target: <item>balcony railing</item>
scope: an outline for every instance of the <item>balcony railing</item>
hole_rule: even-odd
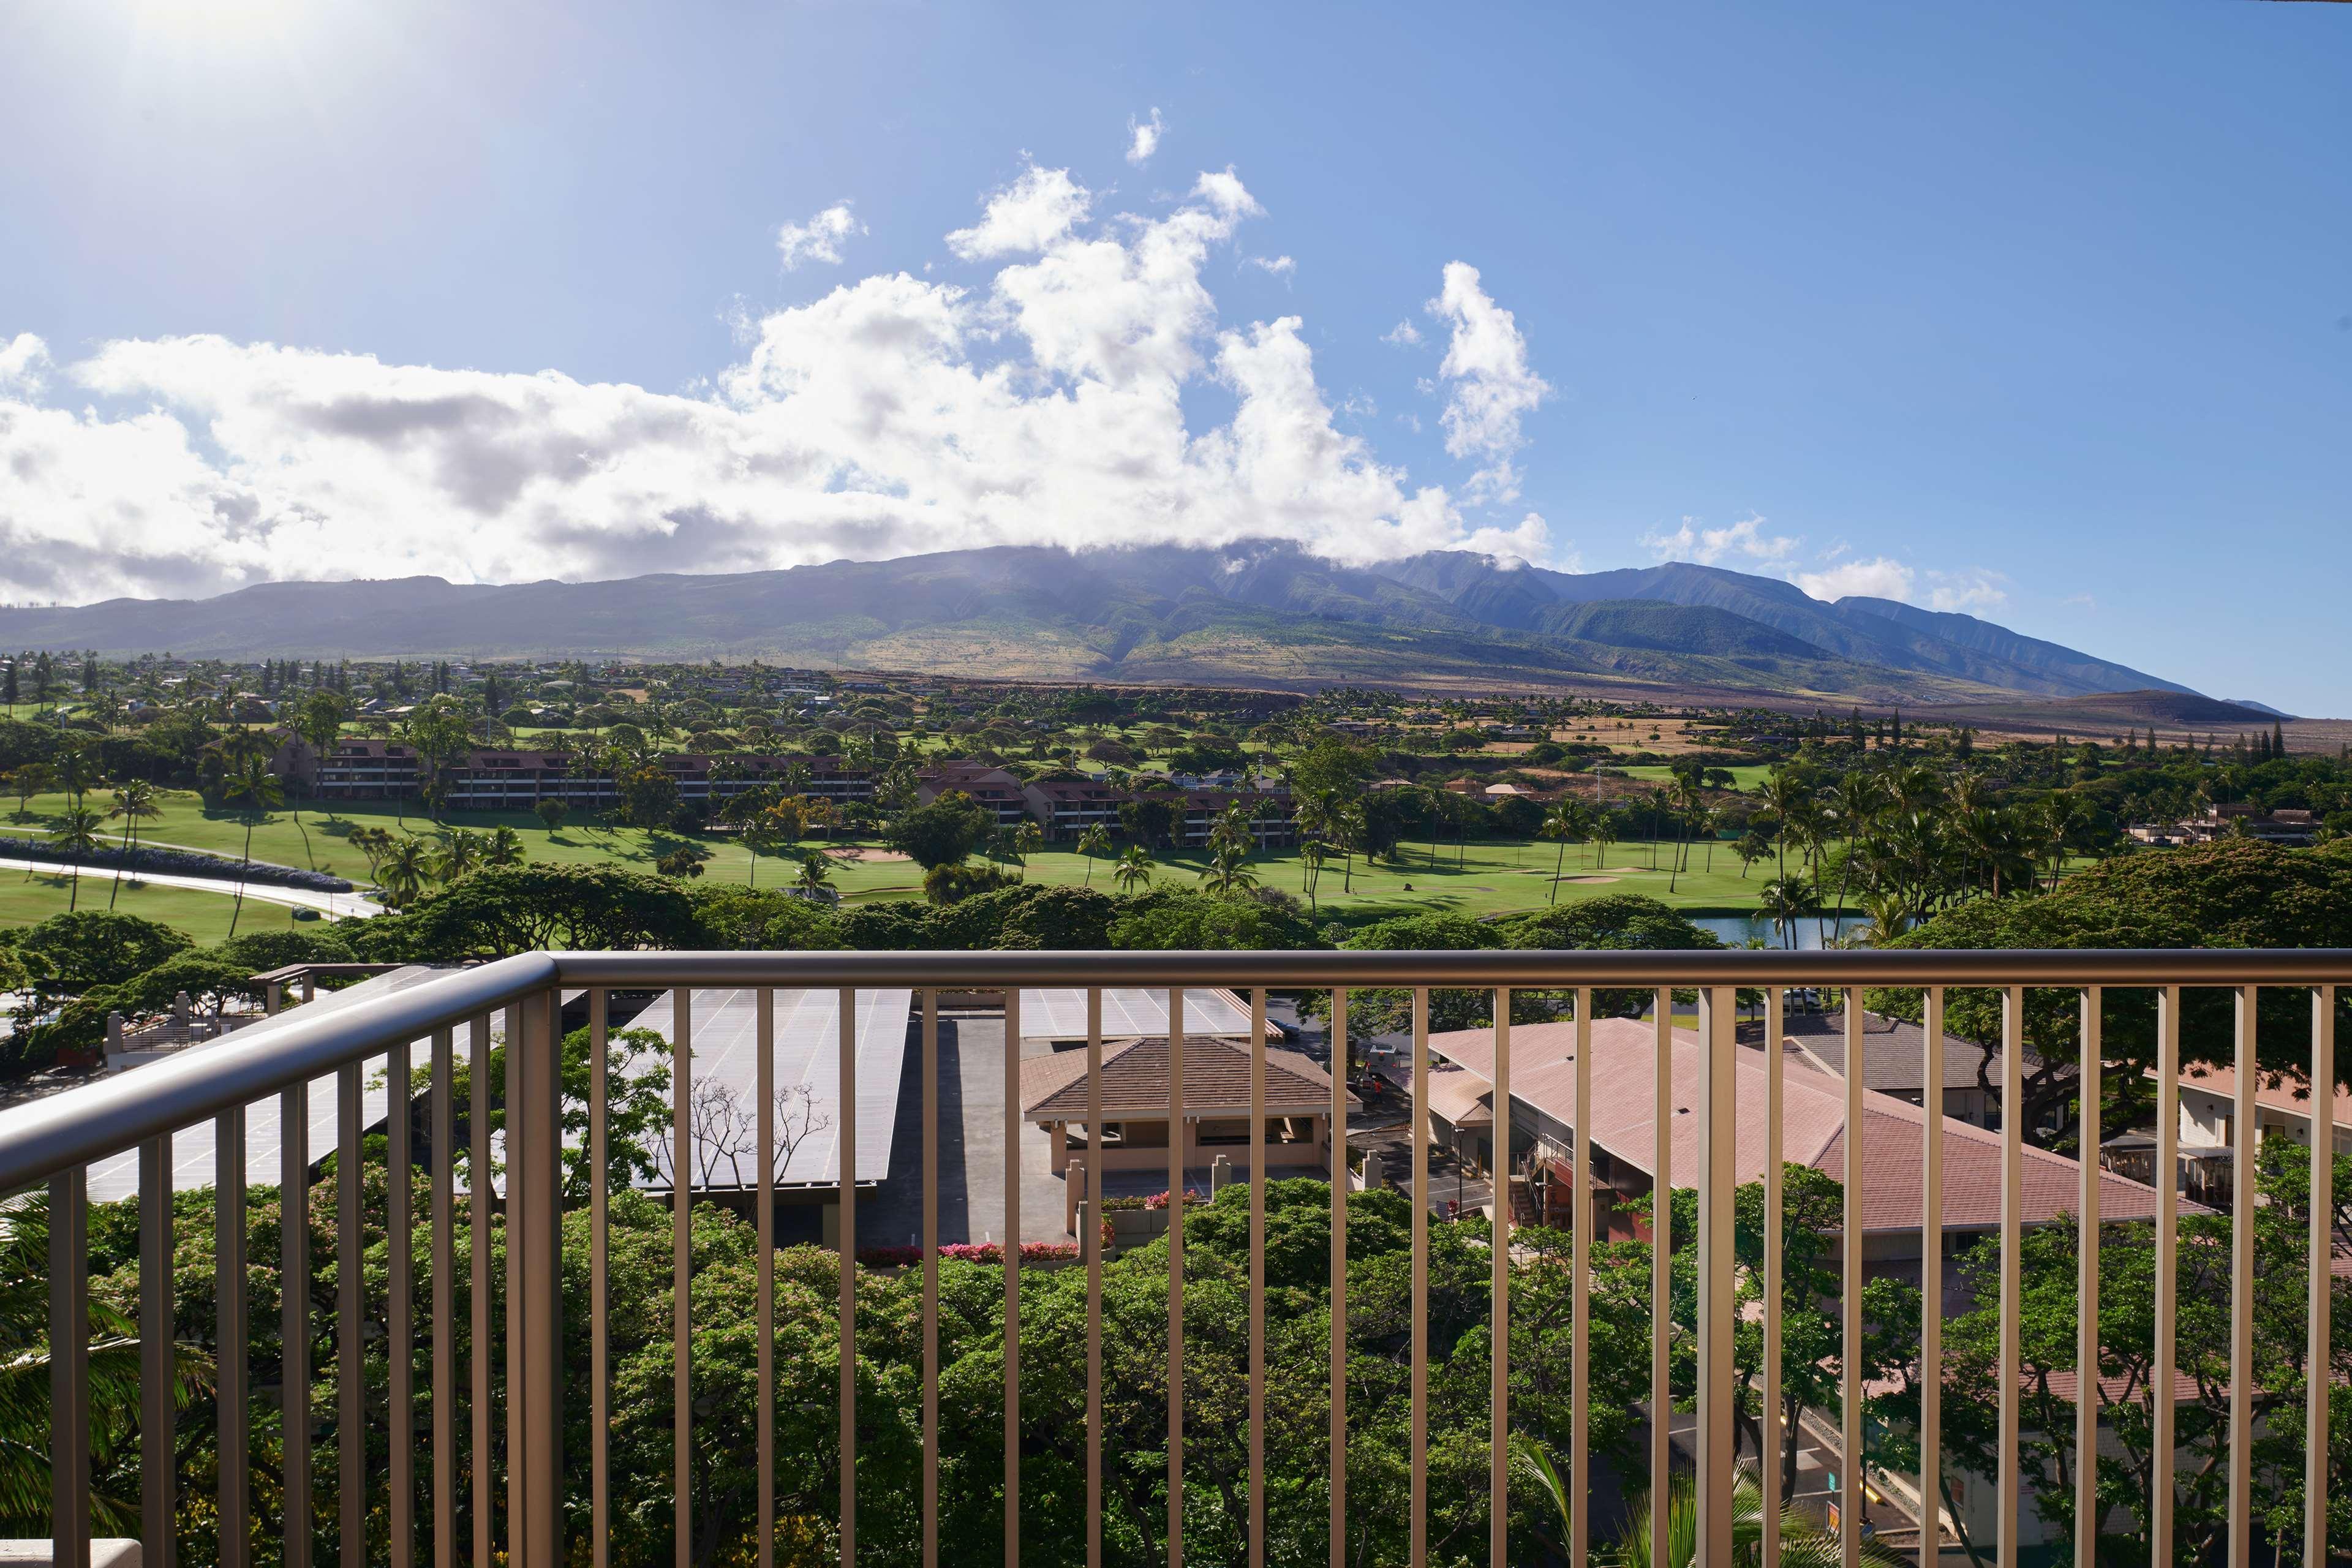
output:
[[[1851,1068],[1843,1080],[1844,1147],[1859,1152],[1864,1134],[1862,993],[1883,985],[1923,990],[1927,1060],[1920,1235],[1916,1495],[1927,1500],[1920,1559],[1935,1550],[1944,1419],[1942,1096],[1947,991],[1998,991],[2004,1105],[2021,1102],[2028,991],[2081,995],[2083,1148],[2099,1143],[2103,989],[2158,996],[2157,1171],[2174,1168],[2183,989],[2229,988],[2235,995],[2240,1127],[2252,1127],[2257,989],[2279,988],[2311,999],[2308,1072],[2333,1083],[2336,988],[2352,983],[2352,951],[2105,952],[534,952],[445,974],[362,1003],[299,1008],[262,1029],[0,1114],[0,1193],[47,1184],[51,1487],[58,1562],[86,1563],[91,1542],[89,1176],[136,1155],[140,1427],[170,1433],[175,1407],[174,1149],[210,1137],[217,1324],[212,1329],[217,1562],[243,1568],[257,1541],[281,1543],[282,1562],[305,1566],[324,1520],[313,1485],[313,1425],[332,1433],[331,1539],[345,1563],[611,1562],[616,1506],[607,1432],[613,1416],[608,993],[670,992],[669,1172],[693,1171],[698,991],[749,994],[756,1032],[756,1181],[741,1195],[760,1226],[754,1532],[762,1564],[777,1561],[776,1211],[781,1193],[808,1186],[797,1156],[778,1167],[777,996],[838,994],[836,1150],[858,1151],[859,994],[910,991],[919,1079],[901,1092],[920,1123],[921,1496],[891,1499],[891,1514],[917,1522],[868,1550],[892,1559],[951,1562],[995,1555],[968,1534],[942,1542],[940,1491],[942,997],[1003,997],[1003,1238],[1024,1239],[1021,990],[1056,986],[1086,994],[1087,1131],[1102,1125],[1103,990],[1164,992],[1171,1125],[1204,1113],[1183,1098],[1187,988],[1228,986],[1248,996],[1247,1116],[1265,1128],[1268,990],[1328,993],[1332,1062],[1344,1065],[1351,993],[1410,999],[1411,1268],[1407,1321],[1395,1348],[1410,1366],[1402,1556],[1429,1561],[1433,1228],[1430,1001],[1433,989],[1491,992],[1494,1104],[1512,1104],[1511,993],[1548,993],[1573,1017],[1574,1192],[1591,1190],[1595,990],[1646,992],[1654,1033],[1651,1147],[1657,1190],[1696,1188],[1696,1312],[1675,1318],[1676,1238],[1661,1203],[1652,1222],[1646,1468],[1696,1469],[1696,1562],[1731,1568],[1741,1465],[1737,1339],[1759,1332],[1764,1413],[1782,1410],[1783,1053],[1762,1050],[1760,1102],[1737,1035],[1746,1005],[1778,1043],[1784,990],[1843,990]],[[2242,1568],[2269,1543],[2257,1541],[2256,1442],[2299,1436],[2305,1456],[2300,1542],[2281,1530],[2277,1545],[2306,1563],[2327,1560],[2331,1391],[2344,1377],[2330,1203],[2309,1202],[2301,1422],[2275,1411],[2258,1431],[2254,1355],[2256,1149],[2238,1146],[2227,1304],[2226,1561]],[[1507,1184],[1493,1205],[1484,1552],[1496,1564],[1555,1558],[1585,1568],[1596,1458],[1589,1447],[1595,1237],[1582,1205],[1566,1265],[1574,1272],[1565,1474],[1571,1521],[1515,1553],[1508,1497],[1531,1484],[1514,1475],[1510,1328],[1515,1258]],[[1198,1510],[1187,1507],[1187,1445],[1237,1413],[1244,1431],[1239,1518],[1218,1516],[1236,1560],[1266,1559],[1267,1183],[1249,1141],[1246,1401],[1241,1411],[1187,1416],[1185,1225],[1167,1233],[1165,1512],[1144,1559],[1181,1565]],[[335,1305],[330,1331],[310,1321],[310,1238],[299,1219],[281,1227],[278,1396],[251,1381],[247,1117],[276,1115],[282,1215],[305,1216],[317,1163],[309,1100],[321,1079],[333,1084]],[[1990,1557],[2009,1568],[2020,1552],[2022,1116],[2004,1115],[2000,1140],[1996,1517]],[[281,1424],[273,1444],[256,1415],[310,1388],[313,1346],[365,1347],[375,1326],[362,1230],[372,1063],[383,1061],[384,1390],[335,1377],[332,1421]],[[1350,1511],[1348,1208],[1350,1184],[1336,1152],[1329,1195],[1329,1561],[1361,1561],[1362,1520]],[[1100,1223],[1079,1226],[1085,1282],[1084,1523],[1076,1557],[1105,1561],[1105,1267]],[[1836,1456],[1863,1454],[1865,1226],[1861,1159],[1842,1184]],[[824,1554],[852,1563],[861,1551],[857,1268],[839,1268],[836,1516],[821,1521]],[[1003,1246],[1003,1558],[1023,1561],[1024,1372],[1021,1247]],[[696,1560],[698,1402],[690,1293],[670,1303],[674,1456],[667,1489],[680,1566]],[[2180,1202],[2169,1182],[2155,1192],[2154,1372],[2158,1391],[2175,1384]],[[138,1513],[149,1563],[169,1563],[189,1478],[170,1441],[142,1445]],[[2073,1219],[2081,1278],[2078,1364],[2095,1365],[2102,1347],[2100,1165],[2084,1161]],[[2147,1488],[2150,1556],[2175,1562],[2174,1401],[2156,1397]],[[1696,997],[1696,1171],[1673,1170],[1676,994]],[[1736,1194],[1743,1129],[1764,1141],[1761,1267],[1739,1262]],[[1835,1540],[1845,1562],[1864,1556],[1870,1466],[1835,1462]],[[845,1261],[881,1173],[835,1155],[818,1187],[831,1188]],[[461,1152],[487,1201],[466,1203],[471,1258],[495,1256],[492,1223],[502,1216],[504,1279],[457,1267]],[[585,1098],[566,1098],[562,1008],[584,992],[591,1034]],[[2091,1568],[2105,1504],[2095,1495],[2095,1466],[2074,1469],[2077,1561]],[[1757,1466],[1762,1562],[1778,1562],[1780,1464]],[[586,1384],[566,1380],[566,1295],[585,1280]],[[675,1276],[689,1273],[691,1204],[671,1202]],[[566,1273],[566,1209],[585,1209],[585,1272]],[[2076,1399],[2078,1455],[2096,1452],[2102,1400]],[[1653,1562],[1668,1562],[1668,1488],[1654,1489]],[[1348,1075],[1331,1072],[1332,1150],[1344,1151]],[[1198,1167],[1170,1137],[1169,1193],[1185,1192]],[[1104,1215],[1104,1160],[1090,1159],[1087,1213]],[[1743,1269],[1761,1274],[1759,1312],[1737,1304]],[[493,1041],[503,1040],[503,1088],[484,1070]],[[1676,1358],[1696,1361],[1676,1417]],[[809,1552],[809,1521],[792,1520],[792,1552]],[[428,1300],[416,1300],[416,1258],[430,1257]],[[503,1373],[496,1384],[493,1327],[503,1314]],[[564,1168],[584,1148],[584,1195]]]

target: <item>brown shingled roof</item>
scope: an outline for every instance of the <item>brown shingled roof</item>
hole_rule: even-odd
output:
[[[1595,1019],[1592,1027],[1592,1140],[1614,1158],[1645,1173],[1654,1166],[1654,1023],[1630,1019]],[[1864,1095],[1862,1192],[1865,1231],[1913,1231],[1922,1224],[1925,1112],[1904,1100],[1867,1089]],[[1793,1049],[1784,1058],[1783,1158],[1845,1179],[1844,1080],[1809,1066]],[[1944,1226],[1954,1229],[1994,1228],[2000,1216],[2001,1135],[1947,1117],[1943,1124]],[[1571,1128],[1576,1125],[1572,1021],[1512,1026],[1512,1098]],[[1703,1065],[1695,1033],[1674,1032],[1672,1173],[1678,1184],[1687,1184],[1698,1172],[1697,1099]],[[2078,1205],[2080,1168],[2074,1160],[2029,1146],[2022,1150],[2021,1216],[2027,1224],[2048,1223]],[[1741,1047],[1737,1052],[1737,1180],[1760,1180],[1765,1156],[1765,1060],[1760,1049]],[[2101,1217],[2113,1221],[2154,1217],[2157,1194],[2146,1184],[2104,1171],[2100,1176]],[[1431,1051],[1491,1081],[1494,1052],[1491,1029],[1432,1034]]]
[[[1149,1037],[1105,1044],[1102,1058],[1102,1102],[1105,1118],[1166,1118],[1169,1101],[1169,1048],[1166,1037]],[[1235,1042],[1186,1036],[1184,1054],[1184,1109],[1194,1116],[1249,1114],[1251,1065],[1247,1047]],[[1087,1114],[1087,1051],[1070,1050],[1026,1059],[1022,1064],[1022,1100],[1024,1118],[1034,1121],[1084,1121]],[[1309,1058],[1294,1051],[1267,1049],[1265,1108],[1273,1115],[1328,1112],[1332,1093],[1329,1075]]]

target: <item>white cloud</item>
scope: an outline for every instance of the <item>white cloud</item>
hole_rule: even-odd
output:
[[[1517,498],[1519,477],[1510,460],[1524,444],[1521,417],[1537,408],[1551,388],[1529,365],[1527,346],[1511,312],[1499,307],[1481,288],[1478,270],[1458,260],[1444,266],[1441,295],[1427,305],[1430,312],[1450,322],[1453,333],[1439,374],[1454,384],[1442,418],[1449,455],[1483,463],[1465,489],[1471,501],[1508,502]]]
[[[1093,195],[1075,181],[1066,169],[1043,169],[1032,164],[1010,185],[991,195],[979,225],[949,233],[945,239],[957,257],[969,260],[1041,252],[1054,245],[1087,216]]]
[[[740,355],[694,395],[539,374],[448,369],[210,336],[113,341],[40,384],[46,352],[37,338],[10,339],[0,363],[0,599],[211,594],[259,580],[436,574],[465,582],[745,569],[1010,543],[1096,546],[1281,539],[1349,562],[1462,546],[1543,559],[1551,548],[1540,516],[1474,531],[1444,486],[1417,485],[1336,421],[1297,317],[1223,325],[1202,277],[1257,205],[1232,171],[1206,174],[1169,211],[1086,219],[1089,195],[1059,172],[1033,170],[994,199],[965,247],[974,255],[1027,251],[971,288],[889,272],[839,285],[816,300],[746,321]],[[1208,383],[1231,396],[1232,416],[1206,428],[1187,425],[1185,394]]]
[[[1791,581],[1815,598],[1831,601],[1852,595],[1910,602],[1916,574],[1911,568],[1893,559],[1882,556],[1866,560],[1856,559],[1840,563],[1821,573],[1792,573]]]
[[[1675,532],[1646,534],[1643,542],[1662,561],[1679,560],[1710,566],[1733,554],[1764,564],[1788,561],[1801,541],[1796,537],[1764,533],[1764,518],[1752,516],[1721,529],[1699,529],[1694,518],[1685,517]]]
[[[1286,279],[1295,273],[1297,265],[1294,258],[1286,254],[1273,258],[1252,256],[1244,258],[1243,265],[1261,269],[1268,273]]]
[[[1955,572],[1929,571],[1929,606],[1937,611],[1970,613],[1999,608],[2007,602],[2006,576],[1985,568],[1970,568]]]
[[[866,233],[866,226],[856,219],[846,200],[822,210],[804,224],[784,223],[778,231],[777,243],[782,267],[792,271],[805,262],[818,261],[839,266],[844,259],[842,245],[852,235]]]
[[[1139,121],[1131,116],[1129,122],[1130,140],[1126,158],[1130,164],[1139,166],[1148,162],[1157,150],[1165,128],[1159,108],[1155,107],[1150,110],[1148,120]]]
[[[1423,334],[1410,320],[1402,320],[1389,332],[1382,335],[1381,341],[1400,347],[1416,345],[1423,342]]]
[[[45,384],[49,357],[45,341],[31,332],[22,332],[0,347],[0,392],[19,391],[29,394],[38,392]]]

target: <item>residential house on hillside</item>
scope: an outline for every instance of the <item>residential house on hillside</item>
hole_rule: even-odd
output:
[[[1022,781],[1008,770],[991,764],[974,762],[950,762],[923,770],[918,779],[917,804],[928,805],[948,792],[961,792],[991,812],[999,826],[1016,826],[1023,821],[1032,819],[1032,807]]]

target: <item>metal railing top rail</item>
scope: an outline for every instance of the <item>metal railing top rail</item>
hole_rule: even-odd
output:
[[[299,1013],[231,1050],[195,1051],[0,1113],[0,1192],[16,1191],[71,1167],[115,1154],[148,1139],[327,1076],[358,1060],[558,985],[997,988],[1125,984],[1567,989],[1577,986],[2158,986],[2317,985],[2352,984],[2352,949],[2186,950],[1241,951],[534,952],[462,970],[380,999],[305,1018]]]
[[[551,955],[539,952],[463,970],[357,1006],[326,1011],[308,1019],[298,1010],[264,1032],[237,1031],[233,1047],[194,1050],[0,1112],[0,1193],[16,1192],[67,1169],[113,1155],[145,1141],[332,1075],[340,1068],[501,1006],[526,993],[555,985],[558,974]]]
[[[2248,950],[1835,950],[1105,951],[557,952],[550,955],[564,985],[929,986],[986,990],[1010,985],[1083,987],[1114,983],[1136,986],[1514,988],[1749,986],[2131,987],[2341,984],[2352,981],[2352,948]]]

